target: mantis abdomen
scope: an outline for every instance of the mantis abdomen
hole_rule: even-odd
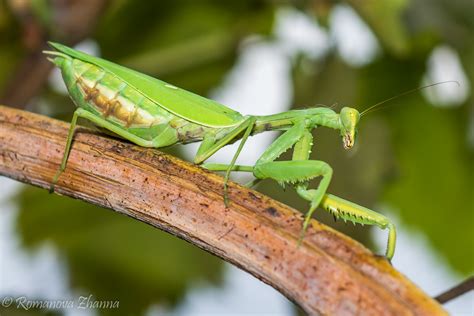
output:
[[[168,128],[168,134],[175,134],[166,145],[170,145],[174,143],[185,143],[201,140],[208,127],[198,125],[183,119],[162,108],[159,104],[150,100],[136,89],[112,74],[92,64],[71,58],[58,58],[54,61],[61,67],[63,76],[69,92],[76,105],[98,116],[120,128],[124,128],[129,132],[138,136],[143,139],[151,140],[161,134]]]

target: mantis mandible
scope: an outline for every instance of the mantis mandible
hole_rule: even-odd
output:
[[[155,148],[200,141],[200,146],[193,162],[213,171],[225,171],[224,192],[224,201],[227,206],[227,182],[232,171],[252,172],[257,180],[272,179],[283,185],[288,184],[293,186],[300,197],[308,201],[310,206],[304,220],[300,242],[309,224],[312,215],[318,205],[333,214],[335,218],[360,224],[375,225],[389,230],[387,247],[385,255],[390,261],[394,254],[396,238],[395,226],[387,217],[359,205],[327,193],[333,172],[329,164],[323,161],[309,159],[313,143],[312,129],[320,126],[334,129],[340,133],[344,148],[349,149],[353,147],[357,134],[357,129],[361,113],[354,108],[343,107],[338,114],[330,108],[320,107],[298,110],[292,110],[278,114],[263,116],[244,115],[218,103],[138,72],[97,57],[92,56],[60,44],[49,42],[56,51],[45,51],[50,61],[59,67],[70,95],[77,107],[73,115],[61,164],[52,182],[51,191],[66,167],[77,119],[84,118],[109,131],[140,146]],[[263,153],[253,166],[244,166],[235,164],[249,136],[275,129],[283,132]],[[201,164],[224,146],[234,142],[241,138],[238,148],[229,164]],[[276,161],[278,157],[293,147],[292,161]],[[317,188],[309,188],[309,181],[318,177],[322,178]]]

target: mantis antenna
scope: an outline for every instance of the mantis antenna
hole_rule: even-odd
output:
[[[366,114],[372,111],[381,105],[398,98],[412,93],[423,89],[447,83],[455,83],[459,86],[460,86],[459,82],[451,80],[452,81],[445,81],[431,84],[420,87],[413,89],[407,91],[389,98],[383,101],[377,103],[369,107],[360,113],[361,117]]]

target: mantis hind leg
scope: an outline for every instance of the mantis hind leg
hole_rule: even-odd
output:
[[[73,115],[68,133],[65,150],[63,156],[60,166],[52,181],[49,192],[54,192],[54,187],[63,171],[65,170],[70,152],[76,125],[77,125],[77,119],[81,117],[88,120],[101,127],[105,128],[122,137],[142,147],[154,147],[156,148],[169,145],[167,138],[163,138],[159,136],[152,140],[147,140],[139,137],[115,125],[96,115],[81,108],[77,108]]]
[[[80,115],[80,111],[76,110],[73,115],[70,125],[67,138],[66,145],[62,160],[60,166],[55,175],[53,178],[52,183],[50,187],[49,192],[52,193],[54,192],[54,187],[58,181],[59,177],[65,169],[69,155],[77,121],[77,120]]]

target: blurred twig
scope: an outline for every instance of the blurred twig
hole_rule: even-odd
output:
[[[300,213],[259,193],[231,183],[229,187],[230,206],[224,207],[222,195],[223,182],[221,177],[192,164],[159,152],[97,135],[82,127],[76,134],[68,165],[56,188],[57,193],[73,197],[123,213],[173,234],[234,264],[274,287],[311,314],[350,315],[354,314],[375,315],[446,315],[442,307],[393,268],[384,258],[376,256],[354,240],[313,220],[302,246],[298,248],[297,243],[303,219]],[[0,106],[0,174],[47,189],[63,154],[68,124],[39,115]]]
[[[442,304],[444,304],[451,300],[456,298],[472,290],[474,290],[474,276],[471,276],[471,277],[454,287],[439,295],[435,297],[435,301],[436,300]]]
[[[80,1],[68,0],[54,0],[49,2],[50,6],[44,9],[48,11],[49,21],[45,21],[44,18],[35,14],[33,2],[10,0],[9,5],[21,25],[23,46],[28,50],[24,58],[19,64],[16,71],[12,75],[4,91],[0,92],[0,103],[6,104],[20,108],[24,108],[31,99],[38,94],[48,78],[47,74],[54,66],[44,58],[41,51],[47,48],[46,41],[51,37],[72,46],[89,36],[102,13],[108,4],[108,0],[84,0]]]

